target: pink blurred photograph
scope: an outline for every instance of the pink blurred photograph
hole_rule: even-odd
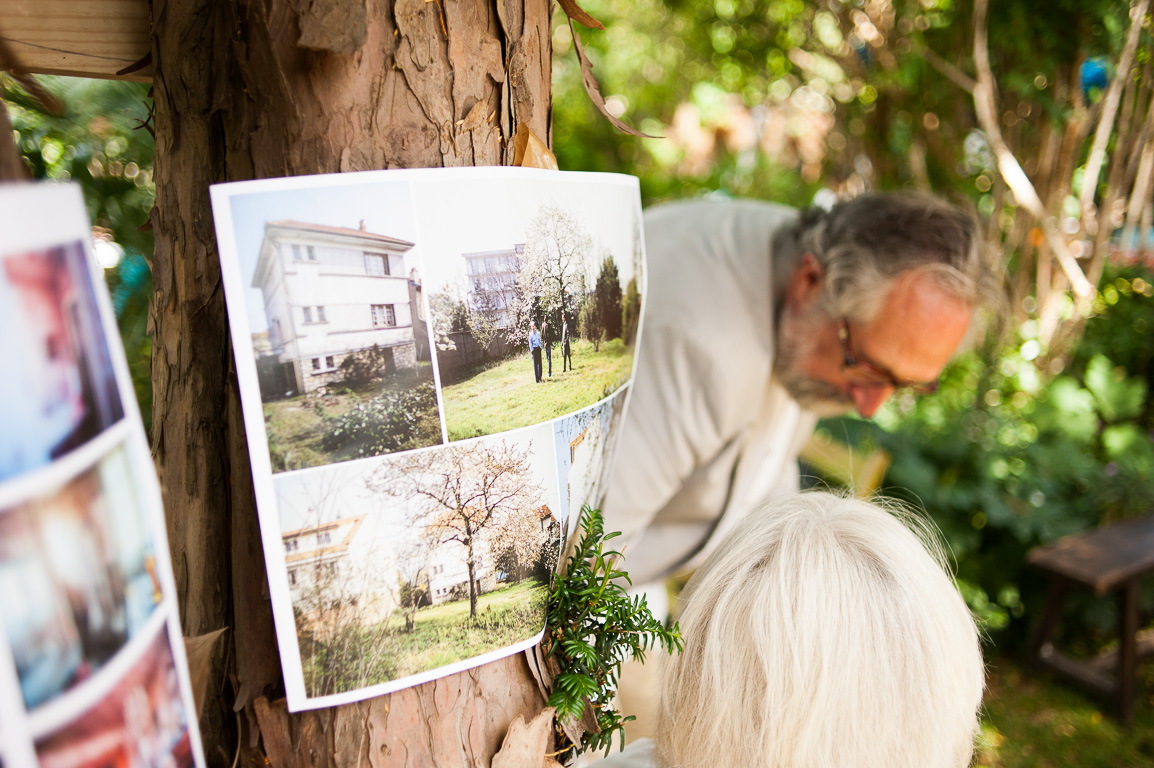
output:
[[[0,334],[0,358],[21,363],[9,367],[0,379],[0,422],[6,426],[0,433],[0,481],[42,467],[90,440],[124,415],[105,334],[100,319],[93,282],[81,241],[53,248],[0,255],[0,326],[20,329],[20,333]]]

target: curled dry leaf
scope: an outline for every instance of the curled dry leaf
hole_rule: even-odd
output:
[[[575,0],[558,0],[559,4],[569,18],[580,23],[588,28],[592,28],[604,31],[605,29],[604,25],[581,8]]]
[[[592,64],[585,53],[582,45],[570,19],[569,24],[573,39],[575,51],[580,62],[583,86],[591,100],[598,109],[609,121],[615,127],[627,134],[647,138],[662,138],[659,136],[653,136],[634,129],[611,114],[605,105],[605,101],[600,92],[599,86],[592,72]]]
[[[486,122],[486,115],[487,103],[483,100],[479,100],[474,105],[463,120],[458,121],[457,130],[457,135],[469,132],[476,129]]]
[[[551,707],[543,709],[527,726],[521,714],[513,721],[502,743],[501,749],[494,756],[491,763],[491,768],[540,768],[549,748],[549,737],[552,730],[552,722],[555,710]]]
[[[188,637],[184,638],[186,653],[197,716],[201,715],[213,662],[216,655],[217,641],[227,629],[227,627],[209,633],[194,637]]]
[[[531,130],[527,124],[522,122],[518,124],[515,136],[513,166],[536,168],[548,170],[558,170],[558,164],[555,156],[545,143]]]

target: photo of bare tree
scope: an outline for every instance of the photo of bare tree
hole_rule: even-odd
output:
[[[559,507],[552,429],[548,424],[513,434],[277,477],[276,484],[280,503],[285,565],[306,693],[311,698],[344,694],[388,684],[391,689],[409,684],[413,677],[466,667],[519,648],[542,632],[548,584],[555,570],[565,519],[555,511]]]
[[[448,439],[461,440],[539,423],[587,407],[622,387],[631,377],[642,300],[643,258],[637,189],[599,177],[576,176],[512,184],[483,180],[459,183],[452,191],[433,184],[414,184],[414,197],[428,265],[426,282]],[[453,227],[425,228],[424,222],[438,220],[446,206],[459,200],[463,219]]]

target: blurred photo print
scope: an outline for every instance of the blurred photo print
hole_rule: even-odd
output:
[[[93,466],[55,489],[19,505],[0,510],[0,619],[13,656],[26,708],[34,709],[93,676],[145,625],[162,596],[156,569],[155,548],[140,501],[128,452],[119,446]]]
[[[0,335],[0,358],[12,362],[0,382],[0,480],[44,466],[94,437],[124,416],[106,338],[101,322],[91,277],[82,243],[78,242],[53,248],[0,254],[0,325],[9,330]]]
[[[93,231],[80,187],[69,182],[0,185],[0,353],[8,367],[0,381],[0,763],[17,768],[36,766],[204,766],[177,604],[177,592],[166,540],[163,501],[106,279],[94,256]]]
[[[136,768],[189,768],[194,762],[189,726],[190,714],[182,700],[181,689],[167,629],[162,628],[153,642],[146,646],[141,658],[134,660],[128,671],[102,699],[72,722],[37,741],[36,748],[40,768],[105,768],[109,766],[132,766]]]

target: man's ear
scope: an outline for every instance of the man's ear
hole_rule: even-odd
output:
[[[825,273],[824,268],[812,253],[806,253],[795,266],[791,273],[786,289],[786,297],[788,305],[798,310],[808,310],[823,291]]]

